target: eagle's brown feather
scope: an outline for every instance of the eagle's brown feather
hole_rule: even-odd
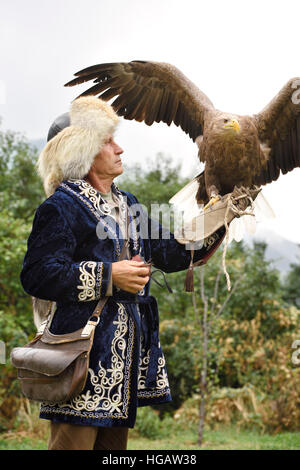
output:
[[[198,201],[206,203],[213,194],[226,194],[232,191],[235,186],[251,187],[268,183],[279,178],[280,171],[284,174],[300,165],[300,78],[291,79],[261,112],[253,116],[241,116],[216,110],[209,98],[175,67],[170,64],[146,61],[134,61],[127,63],[109,63],[92,66],[75,73],[76,77],[65,85],[72,86],[92,80],[94,85],[80,95],[97,95],[106,101],[116,97],[112,105],[117,113],[126,119],[143,121],[148,125],[162,121],[169,125],[173,122],[198,143],[200,160],[206,164],[204,174],[199,179]],[[240,131],[236,132],[227,129],[224,123],[230,120],[237,120]]]
[[[255,184],[263,185],[277,179],[280,174],[280,170],[284,174],[300,166],[300,78],[294,78],[289,81],[262,111],[254,116],[260,140],[266,143],[270,148],[270,155],[267,164],[262,166],[261,172],[255,179]]]
[[[127,119],[143,120],[146,124],[150,125],[154,122],[163,121],[169,125],[173,122],[185,132],[194,140],[201,135],[205,112],[209,109],[213,109],[213,105],[206,95],[199,90],[196,86],[175,67],[166,63],[138,61],[134,61],[127,63],[111,63],[92,66],[75,73],[76,78],[69,82],[64,86],[72,86],[96,79],[97,83],[80,95],[99,95],[102,99],[107,100],[119,95],[120,99],[115,100],[112,104],[117,113]],[[131,106],[136,97],[131,95],[126,87],[129,83],[143,91],[143,105]]]

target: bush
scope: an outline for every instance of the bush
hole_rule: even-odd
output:
[[[221,329],[222,333],[219,337],[217,347],[219,354],[218,370],[220,375],[225,378],[229,386],[214,387],[211,391],[207,404],[206,423],[213,427],[219,424],[225,425],[234,424],[241,428],[271,433],[300,430],[300,376],[299,369],[292,364],[291,359],[293,351],[291,346],[299,331],[299,311],[294,307],[274,311],[274,318],[282,329],[281,335],[275,339],[266,338],[261,327],[262,317],[259,311],[255,318],[250,321],[239,322],[234,319],[221,320]],[[174,418],[181,421],[195,423],[199,422],[199,395],[195,395],[182,405],[180,409],[176,411]]]
[[[155,439],[165,437],[169,435],[170,431],[175,424],[173,419],[169,416],[167,416],[162,419],[159,418],[159,411],[155,410],[151,406],[138,407],[135,429],[140,436],[150,439]]]

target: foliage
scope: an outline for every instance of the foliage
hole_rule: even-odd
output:
[[[290,265],[290,270],[287,275],[284,281],[284,298],[288,303],[300,308],[300,263],[294,263]]]
[[[299,370],[291,362],[292,351],[291,346],[299,330],[299,312],[293,307],[286,309],[280,309],[275,314],[276,320],[281,324],[282,330],[280,337],[275,340],[271,338],[266,339],[261,326],[264,320],[263,315],[259,312],[250,322],[245,320],[241,322],[235,319],[220,319],[220,332],[214,353],[218,355],[219,359],[217,368],[229,385],[225,387],[214,387],[211,392],[206,419],[210,426],[233,423],[242,428],[253,429],[266,432],[279,432],[287,430],[299,431],[300,415],[300,400],[299,395],[300,377]],[[188,419],[196,423],[199,418],[199,411],[197,407],[198,395],[194,395],[177,410],[175,415],[175,419]]]
[[[285,432],[272,435],[266,433],[262,434],[256,431],[252,430],[237,429],[236,425],[227,426],[221,425],[216,428],[206,430],[204,443],[202,449],[205,450],[299,450],[299,446],[300,432]],[[186,419],[183,421],[174,419],[172,424],[167,419],[164,423],[162,436],[161,434],[154,439],[149,439],[138,433],[136,428],[129,430],[129,435],[128,450],[187,450],[191,451],[200,450],[195,438],[197,431],[197,424],[192,424]],[[0,450],[46,450],[49,433],[48,428],[44,430],[44,426],[49,425],[45,420],[39,420],[41,429],[32,428],[29,420],[26,430],[23,426],[21,430],[10,432],[0,435]]]
[[[0,130],[0,204],[1,214],[4,209],[9,210],[12,215],[23,220],[27,221],[31,220],[33,213],[36,208],[43,201],[43,192],[40,180],[36,172],[37,151],[29,143],[23,136],[18,133],[11,131],[4,132]]]
[[[0,430],[11,426],[19,407],[18,400],[20,392],[16,378],[16,372],[8,360],[11,349],[16,346],[25,344],[35,331],[32,318],[31,298],[24,292],[20,282],[20,274],[23,260],[26,250],[27,241],[31,228],[33,215],[37,205],[41,203],[43,190],[35,169],[36,161],[36,152],[24,138],[18,134],[10,131],[4,132],[0,131],[0,205],[1,209],[0,228],[0,248],[2,255],[0,259],[0,338],[6,345],[7,364],[0,366]]]
[[[180,175],[180,165],[173,167],[172,164],[172,159],[159,153],[153,162],[149,161],[142,169],[141,165],[137,164],[129,168],[125,168],[124,174],[118,179],[118,186],[122,189],[130,192],[136,196],[141,204],[147,207],[150,214],[151,204],[163,204],[168,203],[169,199],[183,187],[188,181]]]
[[[211,323],[213,334],[211,338],[208,354],[210,366],[208,373],[208,385],[215,408],[209,408],[208,421],[213,422],[214,413],[221,413],[218,407],[221,402],[225,413],[220,422],[231,421],[253,426],[260,422],[259,428],[274,430],[297,428],[295,414],[298,406],[292,391],[297,389],[297,371],[291,368],[290,360],[292,339],[297,333],[299,326],[289,320],[290,310],[284,306],[284,297],[285,287],[281,283],[278,271],[272,268],[265,256],[266,243],[255,243],[252,249],[242,243],[232,243],[227,252],[226,262],[232,285],[238,280],[238,287],[224,308],[220,322]],[[203,305],[200,296],[200,268],[195,269],[195,292],[197,300],[197,310],[201,312],[198,318],[193,308],[191,294],[183,292],[185,273],[174,273],[167,276],[174,292],[170,294],[152,283],[151,293],[157,297],[160,311],[160,336],[166,360],[172,394],[173,402],[160,408],[162,410],[178,409],[195,392],[199,392],[202,342],[199,324],[202,320]],[[137,167],[127,181],[128,189],[137,196],[140,201],[149,207],[153,199],[152,188],[155,188],[155,202],[167,202],[172,195],[180,189],[177,185],[178,177],[171,169],[168,174],[168,181],[171,191],[166,193],[166,187],[160,171],[146,172]],[[222,247],[209,262],[205,268],[205,292],[209,302],[217,312],[224,303],[228,294],[224,275],[221,266]],[[264,420],[253,404],[256,395],[263,400]],[[284,392],[280,393],[283,368],[292,379],[290,383],[286,378]],[[261,354],[266,354],[269,359],[258,366],[257,361]],[[218,391],[228,390],[229,395],[216,399]],[[219,275],[217,298],[215,298],[216,279]],[[155,165],[164,165],[164,159],[158,159]],[[279,350],[281,350],[281,369],[278,368],[279,361]],[[274,412],[273,407],[280,409],[279,416]],[[295,291],[298,272],[295,272]],[[199,420],[199,409],[195,412]],[[164,171],[170,170],[167,164]],[[288,420],[289,412],[293,417]],[[186,183],[181,181],[180,186]],[[231,406],[228,401],[232,400]]]
[[[154,439],[158,437],[162,434],[162,430],[163,426],[161,420],[159,419],[158,412],[156,412],[150,407],[147,406],[145,407],[138,408],[136,423],[135,427],[137,431],[140,435],[149,439]]]
[[[0,224],[0,248],[2,255],[0,265],[0,338],[6,344],[6,355],[7,361],[6,365],[0,366],[0,417],[0,430],[5,426],[4,421],[5,419],[6,425],[10,425],[16,414],[17,408],[17,403],[16,396],[20,395],[18,384],[16,380],[16,371],[11,365],[8,359],[12,348],[24,344],[28,341],[30,335],[34,334],[34,328],[32,320],[31,298],[24,292],[19,279],[22,263],[26,249],[26,241],[30,232],[30,224],[21,219],[14,217],[11,212],[4,210],[1,215]]]
[[[173,231],[174,227],[174,216],[172,212],[171,207],[168,203],[169,199],[183,187],[188,181],[180,175],[180,165],[173,167],[171,158],[165,156],[159,152],[153,162],[149,162],[142,169],[141,165],[137,164],[130,168],[125,169],[125,171],[118,181],[120,188],[130,192],[136,196],[140,204],[142,204],[151,219],[157,220],[166,228]]]
[[[171,392],[173,400],[169,406],[164,405],[164,410],[176,409],[190,396],[192,391],[195,387],[195,379],[197,375],[198,368],[197,357],[194,353],[195,349],[199,350],[199,336],[192,324],[189,324],[177,318],[162,321],[160,325],[160,338],[166,360]]]
[[[238,287],[222,311],[219,321],[211,323],[212,332],[209,350],[208,388],[210,395],[207,418],[210,424],[234,423],[238,426],[276,432],[287,429],[299,430],[299,370],[291,365],[291,345],[299,330],[299,311],[287,304],[297,305],[299,290],[299,265],[293,265],[287,281],[282,285],[278,272],[272,268],[265,258],[265,244],[256,244],[252,250],[241,243],[231,244],[227,252],[226,264],[233,286],[238,279]],[[36,173],[36,153],[21,135],[11,132],[0,132],[0,204],[1,208],[0,231],[0,339],[6,343],[8,358],[12,347],[26,343],[34,333],[32,318],[31,298],[23,291],[19,277],[34,212],[43,199],[43,189]],[[195,415],[199,420],[199,410],[194,400],[191,414],[188,403],[199,394],[202,342],[200,323],[203,315],[203,305],[200,292],[200,267],[195,272],[195,290],[197,309],[193,308],[192,295],[184,291],[185,272],[169,274],[168,278],[174,293],[170,294],[152,282],[151,294],[157,296],[160,313],[160,338],[166,360],[173,402],[154,409],[147,407],[138,410],[137,427],[140,434],[151,438],[164,435],[168,423],[171,430],[171,418],[158,415],[158,410],[173,411],[175,417],[181,416],[183,427]],[[156,161],[144,168],[136,165],[119,178],[118,186],[136,195],[140,202],[150,210],[151,203],[165,204],[187,181],[180,176],[180,168],[172,166],[171,160],[159,154]],[[33,422],[32,413],[21,397],[15,371],[8,362],[0,367],[0,431],[6,432],[14,426],[22,429],[24,421]],[[217,313],[226,300],[228,294],[221,264],[222,247],[205,267],[205,295]],[[219,287],[216,294],[216,279]]]

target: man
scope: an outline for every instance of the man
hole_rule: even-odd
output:
[[[21,274],[21,282],[26,292],[34,297],[55,302],[56,308],[50,330],[53,334],[65,334],[83,327],[101,297],[109,296],[96,329],[90,359],[90,367],[85,388],[79,396],[65,403],[42,403],[40,417],[51,420],[51,430],[49,449],[127,449],[128,428],[134,427],[137,407],[168,402],[171,398],[164,356],[160,345],[158,331],[158,310],[155,298],[149,295],[150,281],[149,268],[139,259],[152,262],[154,266],[166,272],[174,272],[189,268],[191,253],[170,234],[167,239],[160,225],[156,223],[156,236],[153,236],[153,223],[144,212],[140,218],[135,210],[138,201],[133,194],[118,190],[113,179],[123,172],[121,156],[123,151],[113,139],[118,117],[110,106],[99,98],[83,97],[73,102],[69,116],[65,115],[50,128],[49,141],[39,157],[38,167],[48,198],[37,208]],[[215,233],[212,243],[194,252],[194,260],[208,259],[222,240],[225,232],[223,227]],[[126,233],[126,206],[130,217],[127,259],[118,262]],[[138,261],[130,259],[138,256]]]

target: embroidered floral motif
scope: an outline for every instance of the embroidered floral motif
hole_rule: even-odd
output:
[[[99,361],[99,370],[97,376],[92,369],[89,369],[91,383],[93,385],[95,394],[93,404],[93,409],[97,409],[100,402],[102,402],[101,407],[104,410],[112,413],[115,412],[121,412],[121,408],[123,404],[122,390],[123,386],[124,370],[125,365],[124,363],[126,344],[124,337],[127,332],[127,314],[122,304],[119,304],[119,313],[118,320],[113,322],[117,327],[112,344],[111,350],[112,352],[112,368],[105,370]]]
[[[158,389],[163,389],[167,387],[169,387],[168,377],[167,376],[165,366],[166,365],[164,356],[163,356],[158,359],[158,366],[157,381],[157,385]]]
[[[78,186],[80,190],[80,194],[82,194],[88,198],[92,203],[95,209],[100,213],[105,215],[109,215],[111,212],[111,210],[109,206],[101,196],[100,193],[87,182],[83,180],[70,179],[69,181],[74,184]]]
[[[99,365],[99,370],[97,374],[91,369],[89,369],[90,380],[93,390],[87,390],[87,392],[76,397],[68,403],[61,404],[43,403],[41,410],[43,412],[71,414],[88,418],[92,417],[103,418],[107,417],[118,418],[128,418],[129,390],[130,371],[132,360],[132,355],[134,340],[134,322],[128,315],[124,306],[118,302],[118,319],[112,323],[117,326],[113,338],[111,345],[111,367],[106,369],[102,365],[100,360]],[[127,344],[125,337],[129,329],[128,342]]]
[[[165,364],[166,366],[164,355],[161,356],[158,360],[158,366],[156,384],[156,389],[147,391],[145,383],[150,359],[150,350],[148,349],[146,356],[144,347],[141,352],[139,364],[138,385],[138,398],[149,398],[159,396],[170,393],[169,383],[166,371]]]
[[[103,263],[99,262],[88,261],[84,262],[81,262],[79,266],[79,270],[81,274],[79,275],[79,279],[82,283],[76,288],[82,291],[78,296],[78,301],[88,301],[97,299],[100,297],[102,281]],[[97,267],[97,275],[94,273]]]
[[[148,368],[150,357],[150,349],[148,350],[147,355],[143,357],[145,353],[145,349],[141,349],[141,353],[139,362],[139,366],[138,385],[138,390],[144,389],[146,388],[145,386],[146,376]]]
[[[203,244],[204,247],[211,247],[219,238],[220,237],[216,234],[212,234],[212,235],[207,237],[207,238],[204,239]]]
[[[63,184],[62,182],[60,186],[67,190],[67,191],[71,193],[81,200],[83,204],[85,204],[98,221],[106,227],[108,232],[111,233],[112,237],[116,244],[116,253],[117,259],[120,255],[120,245],[119,240],[116,233],[107,222],[106,222],[104,217],[100,215],[98,211],[87,201],[79,194],[64,183]],[[71,183],[74,181],[70,181]]]
[[[91,184],[84,180],[68,179],[69,182],[77,185],[80,190],[79,195],[84,195],[92,204],[97,213],[104,215],[111,215],[111,208],[101,196],[100,194]],[[128,205],[128,211],[131,217],[130,229],[131,233],[131,237],[133,241],[133,249],[137,252],[139,251],[139,247],[137,230],[135,221],[133,222],[134,218],[131,210]],[[117,194],[120,204],[121,217],[124,217],[126,213],[126,203],[123,195],[117,186],[113,183],[113,188]],[[112,234],[116,241],[118,238],[116,233],[109,225],[104,222],[103,218],[100,219],[101,223],[103,223]],[[64,186],[63,182],[61,186]]]

